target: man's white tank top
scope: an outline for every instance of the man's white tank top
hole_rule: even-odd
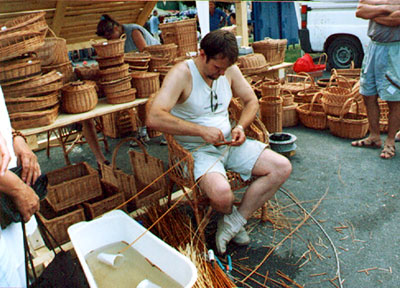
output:
[[[230,137],[231,129],[231,125],[229,120],[228,107],[232,97],[232,91],[229,82],[225,76],[221,76],[212,82],[212,87],[209,86],[204,80],[192,59],[185,61],[190,69],[192,77],[192,90],[189,96],[184,103],[177,104],[171,109],[171,114],[184,120],[201,125],[210,127],[220,128],[226,138]],[[181,142],[200,143],[204,143],[204,140],[198,136],[175,135],[176,140]],[[211,92],[217,95],[217,99],[213,98],[213,107],[211,105]],[[212,108],[216,107],[213,113]]]

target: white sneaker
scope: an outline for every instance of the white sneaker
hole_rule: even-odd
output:
[[[238,245],[243,246],[245,246],[249,244],[250,242],[250,237],[249,237],[247,232],[244,227],[241,227],[241,229],[239,231],[232,240],[234,242]]]

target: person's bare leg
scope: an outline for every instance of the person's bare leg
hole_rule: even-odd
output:
[[[380,113],[378,101],[378,95],[373,96],[363,96],[364,102],[366,106],[367,113],[369,125],[369,132],[370,130],[369,136],[361,140],[351,142],[352,146],[361,147],[366,147],[381,148],[382,142],[380,136],[380,132],[379,121]]]
[[[212,172],[204,175],[199,183],[201,189],[207,196],[210,200],[210,203],[213,209],[224,214],[230,214],[232,211],[232,207],[234,200],[234,196],[232,191],[230,185],[225,176],[217,172]]]
[[[395,138],[397,134],[396,134],[400,127],[400,102],[396,101],[395,102],[391,101],[388,101],[389,110],[388,121],[388,132],[387,137],[385,141],[384,148],[380,156],[385,159],[388,159],[392,158],[395,154]]]
[[[85,138],[91,150],[95,156],[97,162],[99,163],[103,163],[107,160],[102,152],[98,139],[96,130],[93,119],[87,119],[89,120],[82,121],[82,131]]]

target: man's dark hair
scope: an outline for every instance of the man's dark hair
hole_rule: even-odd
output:
[[[97,26],[97,31],[96,33],[97,35],[102,37],[113,32],[114,26],[120,26],[120,25],[117,21],[113,19],[107,14],[103,14],[101,17],[99,22]]]
[[[204,50],[207,58],[207,63],[210,59],[223,58],[227,57],[231,64],[233,64],[237,61],[238,55],[238,47],[235,35],[229,31],[221,30],[214,30],[206,35],[201,41],[200,48]]]

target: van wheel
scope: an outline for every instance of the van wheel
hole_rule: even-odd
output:
[[[360,43],[355,39],[350,37],[342,36],[343,37],[338,37],[333,40],[328,47],[327,51],[329,67],[330,69],[334,68],[339,69],[345,69],[350,67],[352,61],[354,61],[355,67],[361,67],[362,61],[364,54]]]

